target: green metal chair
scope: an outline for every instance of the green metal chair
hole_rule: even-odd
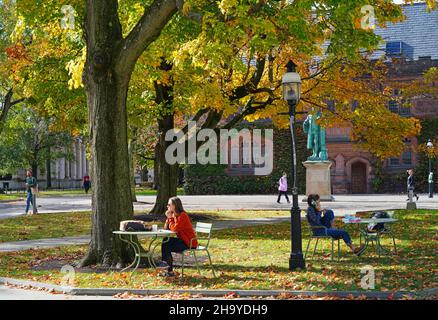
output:
[[[314,234],[314,231],[321,229],[326,229],[326,227],[322,226],[313,226],[309,225],[310,234],[309,235],[309,240],[307,244],[306,251],[304,257],[306,259],[309,247],[312,240],[312,239],[316,239],[316,241],[313,252],[312,259],[314,257],[318,243],[320,239],[325,239],[329,238],[331,241],[331,259],[333,262],[334,256],[334,242],[337,241],[338,253],[338,262],[340,258],[340,239],[335,239],[328,235],[324,235],[320,236]]]
[[[378,231],[361,230],[360,235],[360,245],[362,245],[362,237],[364,237],[365,247],[366,248],[370,242],[373,247],[375,242],[376,246],[376,250],[379,258],[380,258],[382,252],[384,253],[389,251],[383,248],[380,241],[382,235],[389,235],[392,239],[394,250],[394,254],[397,254],[397,250],[395,241],[395,237],[392,231],[387,227],[386,226],[384,230]]]
[[[196,238],[198,241],[198,245],[196,248],[192,248],[192,242],[196,239],[191,239],[190,242],[189,249],[185,250],[186,251],[181,252],[182,258],[182,270],[181,274],[183,277],[184,271],[184,257],[186,252],[192,253],[194,257],[196,266],[200,275],[202,270],[200,270],[196,254],[196,252],[205,251],[207,254],[212,271],[214,277],[216,277],[214,268],[213,267],[211,257],[208,248],[210,243],[212,227],[212,223],[205,223],[197,222],[195,226],[195,230]]]

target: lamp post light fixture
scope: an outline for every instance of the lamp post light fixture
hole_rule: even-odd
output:
[[[434,146],[430,138],[427,143],[427,148],[428,148],[430,152],[428,153],[429,163],[429,174],[428,178],[429,190],[429,198],[433,198],[433,175],[431,163],[431,153]]]
[[[282,78],[283,99],[287,101],[289,107],[290,127],[292,142],[291,154],[292,174],[293,181],[292,192],[293,201],[291,211],[291,253],[289,261],[289,270],[294,270],[300,268],[305,270],[305,262],[303,257],[302,248],[301,222],[300,209],[298,203],[298,190],[296,184],[296,170],[297,166],[296,162],[295,129],[294,122],[295,124],[296,107],[300,98],[301,76],[295,71],[296,65],[290,60],[286,65],[287,71]]]

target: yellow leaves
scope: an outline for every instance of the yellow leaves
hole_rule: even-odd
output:
[[[421,144],[418,145],[417,150],[417,151],[422,152],[428,157],[433,158],[437,158],[438,156],[438,141],[434,139],[431,141],[434,147],[429,147],[428,148],[427,143]]]
[[[23,17],[21,15],[19,18],[18,16],[17,22],[11,35],[10,36],[11,41],[15,43],[15,42],[19,42],[22,38],[24,32],[26,28],[25,22]]]
[[[237,5],[238,1],[236,0],[221,0],[220,4],[219,5],[220,11],[221,9],[222,14],[226,14],[230,12],[229,11]]]
[[[85,46],[82,50],[82,54],[79,58],[72,60],[69,61],[66,65],[66,69],[71,77],[68,82],[70,90],[71,89],[76,89],[80,87],[83,87],[82,79],[82,75],[86,59],[86,49]]]

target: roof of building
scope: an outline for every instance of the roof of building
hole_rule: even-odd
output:
[[[399,41],[404,43],[412,49],[412,59],[417,60],[421,57],[425,57],[430,56],[433,60],[438,58],[438,10],[428,12],[426,3],[415,3],[417,4],[405,5],[402,6],[406,19],[397,23],[388,23],[386,28],[376,28],[375,33],[383,38],[384,41],[380,47],[381,50],[377,51],[373,56],[373,58],[377,58],[385,53],[386,42],[394,42]]]

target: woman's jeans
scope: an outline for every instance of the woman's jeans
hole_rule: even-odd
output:
[[[331,236],[333,238],[337,240],[342,238],[347,245],[351,245],[352,241],[349,235],[345,230],[332,228],[332,223],[334,219],[334,212],[331,210],[327,210],[323,217],[321,219],[321,224],[327,228],[325,229],[315,229],[314,234],[318,236],[325,235]]]
[[[167,262],[170,266],[169,271],[172,271],[173,267],[172,251],[173,252],[181,252],[190,248],[184,243],[184,241],[178,238],[172,237],[171,237],[163,239],[161,250],[162,252],[162,260]]]
[[[30,208],[31,203],[33,206],[33,196],[32,192],[28,192],[27,194],[26,207],[25,213],[27,214]],[[34,211],[34,208],[33,209]]]

